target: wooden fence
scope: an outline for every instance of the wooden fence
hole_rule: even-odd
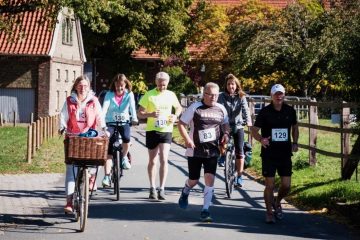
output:
[[[29,124],[28,128],[27,151],[27,160],[29,164],[30,162],[31,164],[33,156],[37,153],[36,152],[45,141],[52,137],[54,137],[58,134],[58,129],[59,115],[54,115],[56,116],[50,116],[42,118],[40,118],[36,121]]]

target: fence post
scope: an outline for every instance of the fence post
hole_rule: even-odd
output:
[[[31,113],[30,116],[30,123],[33,123],[34,119],[34,113]]]
[[[37,134],[37,126],[36,122],[33,122],[31,123],[33,131],[32,132],[32,149],[31,147],[32,156],[34,156],[36,151]]]
[[[14,120],[13,125],[15,128],[16,124],[16,111],[14,111],[13,114],[13,118]]]
[[[309,110],[309,124],[313,124],[318,125],[318,108],[319,107],[310,105]],[[309,128],[309,146],[312,147],[316,148],[317,140],[317,129]],[[311,166],[315,166],[317,162],[316,155],[316,150],[314,149],[310,149],[309,152],[309,163]],[[316,102],[316,99],[312,99],[314,100],[310,100],[310,102]]]
[[[32,125],[31,123],[28,127],[28,132],[27,147],[27,160],[28,164],[31,164],[32,160],[31,148],[32,146]]]
[[[0,126],[3,126],[3,115],[4,114],[0,113]]]
[[[341,130],[350,128],[349,127],[350,119],[350,108],[343,108],[343,106],[340,108],[342,109],[340,114],[340,126]],[[350,142],[350,135],[347,133],[341,132],[341,154],[343,155],[347,155],[349,154],[350,146],[349,148]],[[342,156],[341,159],[341,177],[344,178],[344,167],[346,164],[348,160],[348,157],[346,156]],[[345,102],[344,102],[342,103],[347,103]]]
[[[37,130],[36,133],[36,150],[38,150],[40,145],[40,136],[41,122],[39,118],[36,122],[36,127],[37,125],[36,130]]]

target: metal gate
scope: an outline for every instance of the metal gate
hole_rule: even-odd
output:
[[[31,113],[35,112],[35,89],[18,89],[0,88],[0,111],[3,115],[5,122],[14,122],[14,111],[16,114],[16,123],[30,123],[31,119]]]

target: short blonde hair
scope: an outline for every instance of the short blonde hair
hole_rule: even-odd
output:
[[[213,82],[209,82],[205,84],[204,88],[204,92],[209,89],[212,88],[210,89],[214,88],[218,90],[219,92],[220,87],[219,89],[219,85]]]

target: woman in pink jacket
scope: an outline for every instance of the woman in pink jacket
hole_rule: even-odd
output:
[[[71,90],[71,95],[67,97],[60,114],[60,129],[62,130],[66,129],[67,134],[79,134],[87,132],[90,129],[105,129],[106,127],[105,121],[102,112],[101,106],[97,98],[94,93],[90,88],[90,80],[85,76],[80,76],[75,81]],[[73,165],[66,163],[65,192],[66,190],[66,205],[64,208],[65,213],[73,213],[72,198],[74,192],[75,184],[73,169]],[[95,177],[92,173],[90,180],[90,188],[94,190],[95,181]]]

